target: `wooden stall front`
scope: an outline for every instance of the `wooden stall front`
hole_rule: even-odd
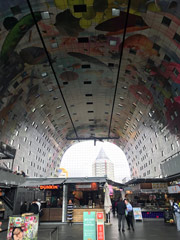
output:
[[[57,221],[62,221],[62,208],[43,208],[43,216],[40,218],[41,222]]]
[[[104,214],[104,219],[105,217],[105,213],[104,209],[100,208],[92,209],[88,209],[90,208],[85,209],[79,208],[81,209],[74,209],[73,214],[73,222],[83,222],[83,212],[103,212]]]

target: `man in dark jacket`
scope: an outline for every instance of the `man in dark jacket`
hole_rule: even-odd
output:
[[[121,221],[122,223],[122,229],[123,233],[125,231],[124,227],[125,219],[125,215],[126,205],[122,198],[120,198],[120,200],[117,205],[118,220],[118,227],[120,232],[121,228]]]

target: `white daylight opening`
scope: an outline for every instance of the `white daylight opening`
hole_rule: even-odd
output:
[[[128,163],[125,155],[123,151],[116,145],[112,143],[107,142],[103,142],[97,141],[95,145],[93,140],[74,144],[65,153],[63,157],[60,165],[59,174],[62,173],[61,169],[65,170],[69,177],[93,177],[97,176],[102,177],[107,177],[117,182],[127,182],[130,178],[130,171]]]

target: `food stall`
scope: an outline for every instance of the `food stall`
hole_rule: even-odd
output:
[[[88,178],[70,178],[66,180],[65,184],[66,184],[68,189],[67,192],[67,202],[70,198],[72,200],[74,205],[73,218],[73,222],[83,222],[83,212],[92,212],[90,211],[97,212],[104,212],[104,185],[106,181],[106,178],[99,177],[90,177]]]
[[[158,179],[158,182],[157,179],[134,179],[136,180],[131,180],[126,189],[125,187],[126,193],[125,197],[129,199],[132,203],[133,207],[140,207],[142,212],[142,215],[143,219],[163,219],[164,217],[164,212],[167,208],[168,207],[166,198],[167,196],[168,187],[168,183],[162,180]]]
[[[28,180],[19,187],[17,192],[16,201],[15,205],[16,204],[26,201],[27,201],[29,205],[34,199],[38,199],[41,203],[41,209],[43,210],[43,214],[40,218],[41,223],[42,222],[47,222],[56,221],[61,222],[62,220],[62,214],[63,184],[65,180],[64,178],[28,178]]]

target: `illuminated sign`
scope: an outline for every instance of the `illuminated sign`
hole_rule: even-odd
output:
[[[81,190],[89,190],[94,191],[98,190],[98,184],[94,182],[93,183],[83,184],[76,184],[76,189]]]
[[[59,185],[40,185],[40,190],[48,190],[52,189],[53,190],[54,189],[58,189],[59,187]]]

